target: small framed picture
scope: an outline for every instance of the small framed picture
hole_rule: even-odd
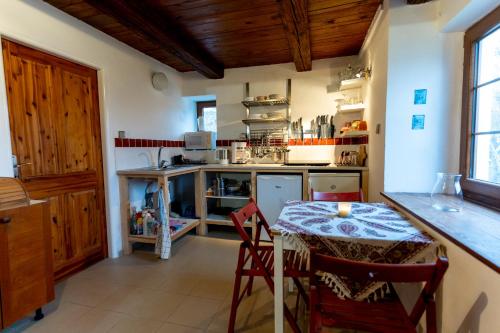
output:
[[[426,104],[427,90],[428,89],[416,89],[414,92],[414,104],[417,105],[421,105]]]
[[[413,115],[412,118],[412,130],[423,130],[424,128],[425,119],[425,115]]]

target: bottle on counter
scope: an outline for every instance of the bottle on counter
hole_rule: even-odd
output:
[[[135,207],[132,207],[131,210],[130,216],[130,220],[129,233],[132,235],[136,235],[137,233],[137,222],[136,218],[137,212]]]

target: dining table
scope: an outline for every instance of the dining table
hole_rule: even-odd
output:
[[[435,260],[439,243],[429,235],[416,227],[403,215],[385,203],[351,203],[351,212],[343,218],[339,214],[339,206],[338,202],[314,201],[293,201],[286,202],[278,218],[271,228],[274,240],[274,273],[275,293],[274,299],[275,321],[275,333],[282,333],[284,329],[283,312],[284,292],[283,269],[283,250],[294,249],[301,260],[309,261],[309,248],[315,247],[318,253],[351,260],[376,263],[411,264]],[[375,301],[383,296],[389,289],[387,283],[379,282],[353,283],[346,278],[324,273],[322,279],[341,298],[347,298],[360,301]]]

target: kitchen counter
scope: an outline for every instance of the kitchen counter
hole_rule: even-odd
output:
[[[159,170],[150,167],[133,169],[120,170],[116,171],[118,175],[141,175],[164,176],[171,176],[195,172],[201,170],[211,170],[215,169],[234,170],[263,171],[291,171],[295,170],[300,171],[306,170],[331,171],[367,171],[369,167],[351,166],[336,166],[334,163],[327,166],[304,166],[276,164],[226,164],[228,165],[220,164],[205,164],[203,165],[196,165],[184,166]]]
[[[257,199],[257,181],[258,175],[263,173],[272,174],[302,175],[302,199],[307,200],[309,196],[309,175],[315,172],[321,172],[358,173],[360,177],[360,184],[366,197],[368,186],[368,168],[355,166],[337,166],[332,164],[325,166],[285,165],[279,164],[206,164],[204,165],[193,165],[179,166],[162,169],[151,167],[122,170],[116,171],[120,179],[120,194],[124,253],[131,253],[132,249],[131,244],[135,242],[150,243],[156,243],[156,236],[129,235],[130,214],[129,185],[137,187],[137,183],[157,181],[159,188],[163,188],[165,198],[169,198],[169,191],[168,182],[176,180],[171,178],[183,175],[189,175],[194,187],[194,206],[197,218],[175,218],[186,223],[184,227],[172,235],[172,241],[195,227],[198,235],[207,235],[207,225],[213,225],[234,226],[228,215],[209,211],[207,203],[216,200],[229,200],[233,203],[244,203],[250,198]],[[238,177],[247,179],[250,183],[250,194],[241,196],[235,195],[207,195],[208,182],[212,182],[215,176],[224,173],[231,174],[240,173]],[[245,226],[252,228],[252,236],[255,237],[257,226],[255,215]]]

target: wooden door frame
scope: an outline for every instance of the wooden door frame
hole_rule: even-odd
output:
[[[97,191],[103,192],[98,197],[99,203],[102,208],[100,211],[100,217],[104,223],[101,229],[102,249],[99,258],[75,266],[85,267],[90,265],[103,258],[107,258],[109,253],[109,244],[108,240],[109,232],[109,208],[107,204],[109,197],[109,190],[107,184],[109,179],[107,171],[105,167],[108,164],[107,147],[105,140],[107,136],[105,123],[106,119],[100,105],[104,105],[104,94],[102,80],[102,70],[96,66],[81,61],[31,44],[10,36],[4,34],[0,34],[0,40],[10,42],[18,45],[22,47],[32,49],[44,54],[38,59],[41,60],[46,57],[50,57],[54,63],[66,68],[70,67],[75,68],[67,65],[69,64],[84,67],[92,71],[91,79],[92,87],[92,102],[98,110],[93,113],[93,120],[95,123],[95,129],[96,140],[101,143],[95,147],[98,151],[96,155],[98,160],[96,165],[97,185]],[[8,124],[11,153],[13,153],[12,146],[10,121],[11,119],[8,102],[7,79],[4,74],[2,81],[5,93],[8,118],[9,124]],[[56,276],[56,279],[60,279],[73,272],[71,270],[64,270],[69,272]],[[2,53],[2,66],[5,66],[3,56],[3,46],[0,42],[0,50]]]

